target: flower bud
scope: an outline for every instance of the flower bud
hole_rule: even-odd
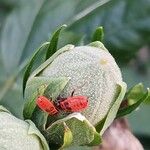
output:
[[[69,50],[62,53],[55,58],[51,64],[45,68],[41,75],[44,76],[55,77],[59,77],[63,76],[71,78],[68,84],[65,88],[63,92],[62,91],[61,96],[65,98],[71,95],[74,90],[74,95],[80,95],[87,96],[89,105],[87,109],[82,112],[83,115],[94,125],[95,125],[101,120],[105,117],[116,98],[118,93],[117,86],[117,85],[122,83],[122,78],[120,70],[114,59],[111,54],[110,54],[103,45],[100,41],[96,47],[92,45],[75,47]]]
[[[35,126],[31,121],[26,121],[28,122],[19,119],[10,114],[7,110],[3,111],[1,111],[1,106],[0,108],[0,149],[15,150],[47,150],[49,149],[45,139]]]

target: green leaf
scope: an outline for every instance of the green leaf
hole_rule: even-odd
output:
[[[27,85],[25,91],[25,103],[23,113],[24,118],[27,119],[31,118],[33,112],[36,106],[36,105],[35,101],[38,96],[39,95],[41,94],[42,96],[46,87],[47,85],[48,87],[49,81],[50,83],[52,79],[41,77],[35,77],[30,80],[28,80]]]
[[[63,29],[67,26],[65,25],[60,26],[62,27],[58,27],[60,28],[56,30],[54,34],[53,34],[51,39],[50,42],[49,46],[47,50],[46,56],[46,60],[52,56],[57,50],[57,47],[60,33],[62,30]]]
[[[125,95],[127,85],[126,87],[126,83],[122,82],[122,84],[118,84],[118,97],[117,95],[116,99],[112,105],[108,113],[104,119],[98,124],[97,123],[96,127],[98,133],[99,131],[101,136],[104,132],[110,125],[115,118],[118,110],[120,106],[121,102],[123,99]],[[99,127],[100,126],[102,127]]]
[[[73,136],[71,131],[65,123],[64,124],[64,137],[63,146],[62,144],[61,148],[68,147],[71,143],[73,139]]]
[[[28,64],[24,74],[23,81],[23,94],[24,96],[24,92],[26,85],[26,83],[31,73],[32,69],[33,66],[37,56],[38,56],[39,52],[45,50],[47,50],[49,43],[48,42],[43,44],[35,51],[35,52],[32,57]]]
[[[65,123],[65,122],[56,126],[54,126],[50,129],[52,130],[47,132],[46,130],[47,136],[46,135],[47,139],[47,140],[51,149],[63,149],[65,147],[69,146],[71,144],[72,140],[73,136],[72,138],[72,133],[68,127]]]
[[[62,147],[64,141],[64,137],[65,133],[64,126],[66,126],[72,134],[72,140],[68,139],[65,139],[70,141],[69,143],[70,145],[68,146],[86,145],[90,144],[91,146],[96,144],[100,144],[101,143],[101,139],[99,134],[97,133],[95,129],[89,122],[86,118],[79,113],[73,113],[62,119],[58,120],[52,124],[52,125],[48,127],[46,131],[47,135],[47,139],[50,145],[52,145],[52,144],[58,147]]]
[[[100,27],[98,27],[95,31],[93,35],[92,42],[97,41],[98,41],[102,42],[103,40],[104,35],[103,28],[101,25]]]
[[[30,80],[28,80],[25,92],[25,98],[26,102],[24,106],[24,110],[23,112],[24,118],[28,119],[31,118],[32,114],[33,113],[36,106],[36,101],[35,103],[36,98],[40,95],[44,95],[45,89],[48,88],[46,87],[51,85],[54,86],[50,89],[56,92],[55,93],[55,94],[59,94],[58,95],[54,95],[52,96],[57,97],[60,93],[66,85],[69,80],[67,77],[54,78],[42,77],[32,77],[34,78],[30,78]],[[60,86],[57,90],[57,84],[61,85]],[[50,92],[49,90],[48,92]]]
[[[148,113],[149,115],[150,113],[150,108],[149,110],[148,100],[147,100],[145,101],[144,101],[142,105],[141,105],[139,109],[138,109],[134,112],[127,116],[128,117],[130,126],[132,131],[137,134],[140,135],[150,135],[150,125],[149,127],[150,121]],[[123,68],[122,67],[122,71],[124,79],[129,87],[131,87],[138,83],[139,81],[143,83],[144,87],[149,87],[150,85],[150,69],[148,73],[149,74],[139,74],[134,66],[127,66]],[[134,102],[137,102],[138,98],[137,100],[134,100]],[[144,88],[145,90],[147,89],[145,88]],[[133,102],[131,103],[132,105],[133,103]]]
[[[135,103],[124,108],[121,108],[118,110],[116,118],[118,118],[126,115],[130,113],[138,108],[142,102],[146,101],[150,96],[150,91],[148,88],[147,91],[142,98],[141,98],[136,102]]]
[[[144,87],[142,83],[140,83],[136,85],[129,89],[127,93],[126,94],[126,98],[128,102],[129,105],[133,104],[139,100],[139,99],[145,95],[145,92]]]
[[[44,137],[36,127],[34,123],[30,120],[26,120],[26,121],[29,125],[28,134],[31,135],[29,134],[34,135],[36,135],[40,140],[43,147],[43,150],[49,150],[49,147],[47,142],[45,138]]]
[[[51,81],[51,82],[46,88],[44,92],[44,96],[45,96],[52,99],[52,101],[56,100],[56,99],[60,94],[67,84],[69,82],[70,78],[65,77],[61,77],[59,78]]]

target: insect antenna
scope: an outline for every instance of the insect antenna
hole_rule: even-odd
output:
[[[84,83],[80,86],[77,86],[76,89],[73,90],[71,94],[71,98],[72,97],[77,89],[80,89],[88,83],[86,82]]]

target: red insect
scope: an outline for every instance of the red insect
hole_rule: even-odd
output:
[[[59,104],[62,110],[69,112],[76,112],[81,111],[86,108],[87,108],[88,104],[88,100],[87,97],[83,96],[70,96],[72,97],[68,97],[68,98],[64,100],[59,102]]]
[[[48,113],[50,114],[48,115],[54,115],[58,113],[58,111],[55,107],[53,103],[54,102],[52,102],[47,98],[44,96],[39,96],[36,101],[36,103],[40,109]]]

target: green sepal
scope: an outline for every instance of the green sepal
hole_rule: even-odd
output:
[[[67,27],[67,25],[63,25],[57,29],[52,36],[52,38],[51,38],[49,46],[46,53],[46,59],[45,57],[46,60],[50,58],[57,50],[57,47],[60,33],[62,30],[63,29],[66,27]]]
[[[120,108],[118,111],[116,118],[122,117],[130,113],[138,108],[142,102],[146,101],[150,96],[150,89],[147,89],[147,91],[138,101],[131,105],[129,105],[123,108]]]
[[[38,129],[42,132],[44,129],[45,131],[45,129],[47,122],[49,114],[43,111],[39,108],[36,106],[34,110],[30,119],[35,123]]]
[[[24,93],[26,86],[27,81],[31,73],[32,69],[32,68],[37,57],[40,52],[47,49],[49,44],[49,42],[47,42],[43,44],[36,50],[31,59],[27,65],[23,78],[23,96],[24,94]]]
[[[88,145],[89,143],[90,146],[97,145],[101,143],[101,139],[100,134],[97,133],[95,129],[84,116],[79,113],[73,113],[62,119],[58,120],[52,124],[52,125],[48,127],[46,131],[47,135],[47,137],[46,135],[49,145],[52,145],[56,147],[56,146],[62,148],[63,145],[64,146],[64,136],[65,134],[64,125],[67,127],[72,134],[72,140],[68,139],[65,141],[70,140],[70,143],[66,145],[69,146],[86,145]]]
[[[52,128],[45,131],[47,132],[45,132],[47,140],[51,149],[62,149],[70,145],[72,141],[73,137],[71,130],[69,129],[65,122],[61,122],[63,123],[60,123],[56,125],[52,125],[51,127]]]
[[[35,125],[31,120],[26,120],[26,121],[29,125],[28,134],[30,135],[34,135],[38,137],[42,145],[42,147],[43,149],[41,150],[50,150],[47,142],[45,138],[40,132]]]
[[[69,78],[65,77],[54,78],[44,77],[33,77],[28,80],[27,85],[25,91],[25,99],[26,101],[24,107],[23,114],[25,119],[30,119],[34,110],[36,107],[36,98],[40,95],[44,95],[45,93],[45,89],[46,91],[46,96],[47,94],[47,92],[52,93],[53,98],[58,96],[64,88],[68,82],[69,80]],[[49,85],[49,87],[51,86],[48,91],[46,90]],[[58,87],[59,85],[59,89]],[[49,96],[48,98],[50,98]]]
[[[52,63],[55,58],[61,54],[74,48],[74,45],[69,44],[63,47],[57,51],[48,59],[35,70],[33,72],[30,77],[31,78],[32,78],[37,75],[41,73],[46,67]]]
[[[87,45],[90,46],[95,47],[101,49],[105,51],[108,51],[103,44],[103,43],[100,42],[100,41],[97,41],[93,42]]]
[[[51,99],[53,101],[58,97],[69,81],[71,79],[68,77],[60,77],[58,78],[57,78],[51,81],[50,83],[46,88],[44,92],[44,96],[46,96],[46,97]]]
[[[62,150],[64,147],[68,147],[72,142],[73,138],[72,132],[71,131],[65,123],[64,124],[64,141],[62,146],[61,147]]]
[[[92,42],[97,41],[103,42],[102,41],[104,37],[104,34],[103,27],[101,26],[97,28],[94,33],[92,38]]]
[[[144,87],[142,83],[138,83],[140,84],[137,84],[128,90],[126,94],[126,99],[125,97],[126,101],[127,99],[128,105],[131,105],[135,103],[141,98],[145,95],[145,91]]]
[[[103,135],[104,132],[110,125],[115,118],[118,110],[123,99],[125,95],[126,89],[127,88],[126,83],[122,82],[122,84],[118,84],[118,90],[117,88],[118,94],[118,95],[116,99],[112,105],[105,118],[99,122],[96,126],[97,133],[98,132],[100,132],[100,135]]]

